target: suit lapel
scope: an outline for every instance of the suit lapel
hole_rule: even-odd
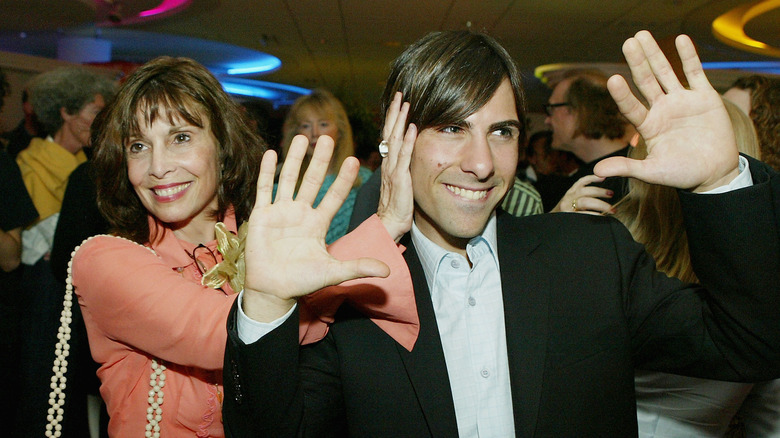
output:
[[[404,255],[411,273],[420,322],[420,335],[411,353],[396,343],[397,349],[403,361],[409,378],[415,391],[432,436],[437,437],[450,437],[458,435],[457,424],[446,365],[430,294],[422,267],[413,245],[407,235],[407,241],[402,242],[407,248]]]
[[[541,243],[538,233],[528,232],[528,227],[520,226],[508,215],[499,215],[498,226],[498,251],[501,270],[508,356],[516,434],[518,436],[533,436],[538,415],[546,356],[546,348],[548,336],[548,317],[549,283],[547,278],[552,272],[548,269],[540,269],[539,262],[532,259],[532,253]]]

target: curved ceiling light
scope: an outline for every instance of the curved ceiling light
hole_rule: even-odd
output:
[[[143,23],[180,13],[191,6],[192,0],[157,0],[157,6],[151,7],[145,3],[155,3],[148,0],[142,2],[125,0],[94,0],[97,11],[97,25],[101,27],[109,27]]]
[[[712,26],[713,33],[715,37],[724,43],[736,48],[754,53],[776,57],[780,57],[780,49],[749,37],[745,34],[744,29],[745,24],[756,17],[776,8],[780,7],[780,0],[763,0],[742,5],[735,8],[718,17],[713,21]]]
[[[191,0],[163,0],[157,7],[147,10],[141,12],[137,15],[142,18],[146,17],[155,16],[168,13],[187,6],[191,3]]]
[[[608,76],[615,74],[625,75],[628,71],[627,64],[623,63],[556,63],[537,66],[534,71],[534,76],[543,83],[549,86],[554,86],[558,81],[562,79],[564,74],[570,70],[597,70],[602,72]]]
[[[220,82],[227,93],[241,96],[261,98],[273,101],[275,106],[292,104],[299,96],[311,94],[311,90],[304,88],[291,85],[231,77],[219,77]]]
[[[268,55],[256,61],[243,63],[239,64],[235,64],[226,71],[228,75],[235,75],[254,74],[270,72],[279,68],[282,63],[280,59],[270,55]]]

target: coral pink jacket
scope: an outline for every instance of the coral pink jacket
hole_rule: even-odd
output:
[[[150,230],[157,230],[158,238],[146,247],[119,237],[98,236],[84,243],[73,258],[73,282],[86,324],[92,356],[100,365],[101,394],[106,403],[110,417],[109,432],[111,436],[143,436],[146,428],[152,358],[167,366],[160,436],[224,436],[221,413],[222,369],[226,337],[226,316],[237,295],[226,284],[221,291],[200,285],[200,272],[190,256],[197,245],[176,239],[172,231],[150,218]],[[196,253],[207,269],[216,263],[208,252],[201,249]],[[224,221],[229,231],[236,232],[235,218],[231,213]],[[221,256],[216,248],[216,240],[205,244],[220,262]]]
[[[237,295],[225,283],[224,292],[200,285],[200,272],[190,256],[197,245],[176,239],[172,231],[150,218],[150,229],[159,231],[154,243],[143,246],[119,237],[97,236],[83,243],[72,260],[73,283],[86,324],[92,356],[100,365],[101,394],[110,414],[109,431],[110,436],[143,436],[146,429],[152,358],[167,366],[160,433],[162,437],[196,436],[224,437],[221,410],[223,360],[227,338],[226,320]],[[371,295],[392,289],[399,300],[413,295],[411,278],[401,253],[405,249],[393,243],[377,216],[373,217],[329,248],[329,252],[341,260],[370,256],[384,261],[391,269],[391,275],[383,279],[373,278],[354,280],[332,288],[332,293],[341,294],[346,287],[353,286]],[[401,323],[401,336],[416,336],[419,326],[412,301],[413,324]],[[207,251],[199,249],[197,254],[207,270],[215,263]],[[236,232],[235,217],[231,213],[223,220],[229,231]],[[219,262],[222,258],[216,248],[216,240],[205,244]],[[313,319],[302,323],[302,331],[317,324]],[[388,293],[385,302],[398,305],[395,298]]]

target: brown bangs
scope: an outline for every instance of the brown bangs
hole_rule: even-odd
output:
[[[410,102],[408,122],[413,123],[421,130],[461,122],[484,106],[489,101],[504,79],[508,79],[512,87],[519,121],[523,126],[525,122],[525,100],[519,73],[511,57],[497,41],[487,35],[465,31],[448,31],[428,34],[410,47],[394,61],[382,99],[382,109],[385,113],[396,91],[402,92],[404,101]],[[521,126],[521,135],[525,135],[525,127]]]
[[[204,116],[205,108],[191,96],[181,93],[172,92],[161,87],[155,87],[152,80],[139,89],[139,93],[129,105],[127,117],[123,118],[121,133],[123,144],[133,137],[137,137],[141,131],[141,124],[149,127],[160,117],[165,119],[171,126],[179,119],[199,128],[204,128]],[[137,117],[138,113],[142,117]]]

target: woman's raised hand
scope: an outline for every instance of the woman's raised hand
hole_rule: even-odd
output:
[[[412,123],[406,129],[406,124],[409,108],[409,103],[402,103],[402,96],[399,91],[395,96],[386,115],[382,137],[388,148],[387,156],[383,158],[381,169],[381,191],[377,214],[391,236],[397,243],[403,235],[410,230],[413,218],[413,194],[411,177],[409,168],[413,149],[417,134],[417,127]]]
[[[334,146],[333,139],[322,135],[317,142],[312,158],[297,193],[296,186],[301,166],[309,145],[305,136],[295,136],[281,170],[275,199],[272,199],[277,154],[269,150],[263,157],[257,187],[257,198],[249,220],[249,227],[246,244],[246,274],[243,310],[250,318],[263,322],[273,321],[286,313],[298,297],[303,296],[327,286],[334,285],[350,279],[373,276],[382,277],[389,275],[389,268],[383,262],[367,258],[340,262],[326,251],[325,237],[331,221],[350,191],[358,173],[359,163],[353,156],[344,161],[336,179],[316,209],[312,206],[326,175]]]

